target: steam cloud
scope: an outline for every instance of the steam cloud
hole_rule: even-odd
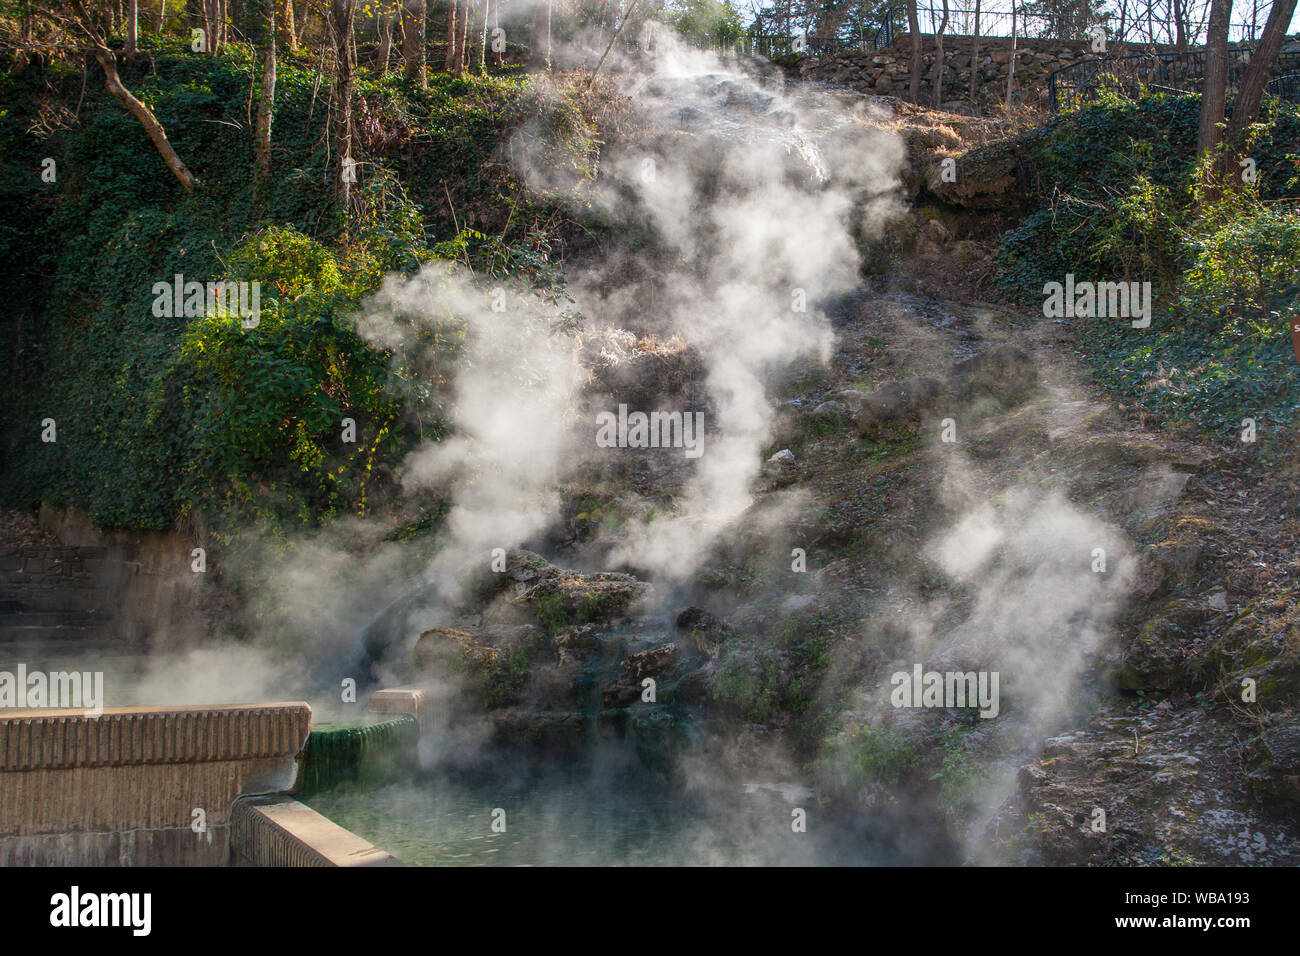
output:
[[[439,372],[427,333],[452,316],[464,323],[466,337],[447,411],[453,434],[417,448],[401,466],[402,488],[411,497],[435,490],[451,496],[445,529],[424,572],[435,588],[413,605],[428,625],[447,623],[470,571],[482,568],[490,549],[515,547],[548,530],[560,513],[557,487],[595,451],[595,423],[584,402],[590,349],[645,333],[686,344],[705,366],[706,440],[670,516],[634,528],[608,557],[673,583],[692,575],[707,558],[710,546],[746,513],[774,416],[767,383],[783,368],[801,359],[829,360],[835,342],[825,305],[859,285],[860,247],[901,210],[896,191],[905,149],[863,98],[792,90],[660,37],[650,62],[621,60],[615,79],[653,133],[603,150],[599,177],[580,192],[609,221],[653,232],[654,255],[618,251],[570,266],[569,287],[586,322],[580,339],[559,328],[557,306],[516,287],[504,296],[460,267],[433,263],[412,277],[391,276],[357,316],[357,329],[368,341],[395,352],[407,373],[428,381]],[[995,508],[984,479],[959,464],[948,466],[944,496],[957,519],[928,543],[927,558],[970,596],[960,625],[945,628],[949,600],[917,605],[906,622],[911,660],[1001,672],[1013,732],[1030,741],[1068,712],[1082,672],[1118,611],[1133,577],[1133,559],[1122,535],[1059,497],[1015,489]],[[376,530],[356,521],[298,540],[279,558],[252,545],[235,573],[253,592],[258,647],[210,648],[154,665],[134,688],[137,701],[284,699],[287,687],[338,686],[338,669],[371,617],[411,586],[410,568],[423,560],[411,546],[375,541]],[[563,199],[576,195],[573,177],[518,148],[510,152],[531,189]],[[998,806],[1014,784],[1010,774],[992,778],[983,790],[986,810]],[[1112,571],[1105,576],[1085,573],[1091,548],[1106,547]],[[320,720],[332,717],[335,695],[312,698]],[[887,707],[888,684],[862,691]],[[807,508],[810,496],[796,492],[784,507]],[[316,661],[320,670],[303,678],[301,661]],[[687,772],[692,779],[714,775],[711,766]],[[780,524],[771,513],[749,518]]]
[[[571,282],[583,313],[602,325],[680,337],[703,360],[709,406],[706,449],[669,518],[637,527],[609,558],[647,570],[659,579],[680,580],[695,572],[712,542],[751,505],[750,484],[758,472],[774,413],[765,388],[769,375],[802,358],[829,359],[834,339],[822,304],[859,284],[860,239],[874,235],[898,208],[895,192],[904,151],[900,138],[870,122],[876,118],[863,100],[799,94],[726,66],[713,54],[681,46],[668,37],[659,37],[650,72],[630,66],[618,83],[653,129],[669,131],[653,140],[618,144],[605,152],[595,193],[596,206],[616,222],[650,225],[662,246],[674,250],[676,257],[645,274],[645,260],[635,270],[620,259],[577,268]],[[524,166],[531,188],[559,196],[570,195],[573,183],[550,167]]]

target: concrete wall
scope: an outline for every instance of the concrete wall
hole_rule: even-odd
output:
[[[237,797],[282,792],[294,786],[296,762],[310,731],[311,712],[307,703],[295,702],[204,708],[110,708],[97,718],[76,711],[27,711],[0,715],[0,865],[226,865],[230,860],[230,814]],[[206,827],[201,834],[192,829],[195,808],[204,811]]]
[[[60,543],[0,546],[0,644],[53,651],[65,646],[82,648],[161,649],[196,643],[210,635],[220,614],[213,611],[221,596],[208,582],[209,575],[191,571],[192,540],[180,534],[149,532],[100,532],[71,512],[61,515],[43,513],[41,522]]]
[[[151,649],[203,638],[209,631],[204,612],[200,578],[185,565],[152,563],[135,549],[92,546],[27,546],[0,548],[0,643],[21,650],[18,655],[28,657],[36,650],[56,652],[66,648],[132,650]]]

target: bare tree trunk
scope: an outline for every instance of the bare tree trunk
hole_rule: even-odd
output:
[[[224,46],[226,38],[226,5],[225,0],[213,0],[214,14],[214,37],[210,43],[209,48],[209,54],[215,56],[219,48]]]
[[[458,26],[457,16],[458,6],[457,0],[448,0],[448,9],[446,25],[446,54],[444,64],[444,72],[454,73],[456,68],[457,54]]]
[[[944,48],[943,37],[947,27],[949,18],[949,7],[948,0],[942,0],[943,15],[934,39],[934,53],[935,61],[932,76],[932,107],[936,110],[940,108],[942,100],[942,81],[944,69]]]
[[[283,0],[283,25],[285,40],[291,53],[296,53],[298,48],[298,35],[295,28],[295,14],[293,0]]]
[[[302,6],[296,15],[296,39],[293,48],[296,51],[302,44],[305,32],[308,26],[309,0],[303,0]],[[291,4],[294,0],[287,0]]]
[[[275,2],[268,2],[266,6],[264,67],[256,123],[255,176],[255,196],[260,197],[269,178],[271,165],[271,143],[276,81],[277,53]]]
[[[981,22],[981,0],[975,0],[974,13],[974,22],[971,63],[971,73],[969,83],[970,100],[977,110],[979,109],[977,96],[980,82],[979,46]]]
[[[455,28],[456,36],[455,40],[456,54],[455,73],[462,76],[471,68],[472,61],[471,38],[471,22],[473,15],[472,0],[450,0],[457,9],[457,16]]]
[[[126,15],[126,39],[123,53],[125,57],[130,58],[136,51],[138,40],[138,23],[139,19],[138,0],[128,0]]]
[[[1010,110],[1013,100],[1013,87],[1017,52],[1016,11],[1015,0],[1012,0],[1011,9],[1012,14],[1011,33],[1011,53],[1008,71],[1008,77],[1006,101],[1006,108]]]
[[[1228,130],[1227,138],[1234,147],[1240,147],[1242,134],[1257,117],[1264,91],[1270,79],[1282,45],[1286,38],[1286,31],[1295,12],[1298,0],[1274,0],[1259,45],[1250,61],[1234,101],[1233,111]]]
[[[172,147],[162,126],[149,108],[134,96],[119,80],[113,52],[104,46],[95,46],[94,54],[104,72],[108,92],[120,103],[142,124],[154,145],[166,164],[187,192],[193,191],[194,177]]]
[[[337,167],[336,198],[345,211],[350,210],[351,182],[355,174],[352,154],[352,108],[353,76],[350,52],[350,43],[355,9],[353,0],[331,0],[330,14],[336,57],[334,120],[333,139],[338,158]]]
[[[215,42],[215,6],[216,0],[202,0],[201,8],[203,24],[205,50],[209,53],[213,50]]]
[[[500,69],[503,67],[503,51],[495,47],[496,38],[502,35],[498,32],[500,29],[500,0],[490,0],[490,11],[492,30],[494,38],[494,44],[493,55],[495,68]]]
[[[533,9],[533,35],[529,61],[530,67],[534,70],[547,71],[551,70],[551,0],[538,0]]]
[[[427,88],[427,75],[425,67],[425,45],[427,4],[426,0],[405,0],[403,7],[402,36],[402,47],[406,78],[417,83],[421,89]]]
[[[459,0],[460,11],[458,17],[458,54],[456,72],[456,76],[464,76],[470,65],[469,30],[470,20],[472,15],[471,0]]]
[[[210,0],[209,6],[210,10],[210,18],[207,36],[207,54],[215,57],[224,43],[224,27],[222,5],[221,0]]]
[[[917,0],[906,0],[906,6],[909,25],[909,38],[911,46],[909,84],[909,100],[919,105],[920,86],[923,64],[917,5]]]
[[[377,31],[379,39],[376,55],[381,75],[387,74],[393,46],[395,18],[394,13],[386,13],[381,10],[376,13],[377,21]]]
[[[482,76],[486,71],[486,54],[489,13],[488,6],[488,0],[480,0],[481,10],[482,8],[481,28],[478,32],[476,56],[476,72]]]
[[[166,4],[167,0],[160,0],[159,12],[156,23],[155,34],[161,34],[162,32],[166,15]]]
[[[1171,14],[1174,24],[1176,36],[1176,48],[1181,54],[1188,51],[1188,25],[1187,20],[1189,0],[1171,0]]]
[[[1227,44],[1232,5],[1232,0],[1213,0],[1208,24],[1205,73],[1198,129],[1197,151],[1200,158],[1215,149],[1220,141],[1220,131],[1219,124],[1223,121],[1226,98],[1227,65]],[[1206,183],[1207,188],[1213,184]]]
[[[589,86],[593,83],[619,36],[633,14],[639,0],[632,0],[617,28],[612,35],[609,43],[587,82]]]

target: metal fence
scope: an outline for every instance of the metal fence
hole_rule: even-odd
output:
[[[892,15],[886,14],[881,27],[876,33],[873,42],[873,49],[878,50],[888,47],[893,44],[894,36],[894,27]]]
[[[1009,0],[984,0],[979,17],[980,36],[1010,37],[1014,23],[1016,35],[1022,38],[1080,40],[1088,37],[1088,30],[1094,23],[1105,27],[1109,43],[1175,43],[1176,31],[1170,17],[1120,16],[1115,4],[1106,4],[1096,14],[1084,15],[1067,13],[1047,14],[1017,8],[1013,18]],[[1204,44],[1209,8],[1208,1],[1192,0],[1192,7],[1187,16],[1188,44],[1193,47]],[[976,17],[973,7],[950,3],[947,35],[970,36],[974,31]],[[1255,42],[1261,33],[1265,21],[1257,16],[1249,20],[1231,20],[1229,31],[1229,40]],[[918,0],[918,18],[921,32],[935,33],[943,17],[942,6],[932,0]],[[1266,13],[1267,5],[1260,7]]]
[[[1187,95],[1201,92],[1204,80],[1206,52],[1202,50],[1183,53],[1155,52],[1109,58],[1089,59],[1054,71],[1049,77],[1049,90],[1052,110],[1077,108],[1105,91],[1114,91],[1129,96],[1137,96],[1144,92],[1165,92]],[[1229,95],[1235,92],[1245,74],[1249,60],[1249,51],[1241,49],[1229,51],[1227,84]],[[1276,68],[1291,73],[1300,67],[1300,52],[1280,53]],[[1289,78],[1283,75],[1275,83]]]
[[[1292,103],[1300,103],[1300,73],[1289,73],[1274,78],[1266,87],[1266,93]]]

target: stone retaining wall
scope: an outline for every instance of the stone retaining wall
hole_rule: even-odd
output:
[[[204,575],[191,571],[189,550],[160,552],[127,546],[27,546],[0,548],[0,642],[48,644],[52,642],[93,643],[152,650],[200,641],[212,629],[205,604],[212,595],[203,586]]]
[[[889,47],[879,51],[804,58],[798,64],[799,79],[829,83],[879,95],[889,95],[907,99],[909,89],[911,36],[904,33]],[[1049,107],[1049,75],[1055,70],[1098,56],[1092,52],[1090,41],[1070,41],[1017,38],[1014,86],[1016,103],[1045,108]],[[968,36],[945,36],[944,45],[943,107],[954,112],[971,112],[972,38]],[[1012,54],[1010,37],[980,37],[977,100],[982,110],[1005,101]],[[921,85],[921,103],[931,104],[934,38],[922,33],[924,73]],[[1141,53],[1151,48],[1118,44],[1108,47],[1106,58]],[[1174,52],[1174,46],[1158,46],[1160,52]]]

